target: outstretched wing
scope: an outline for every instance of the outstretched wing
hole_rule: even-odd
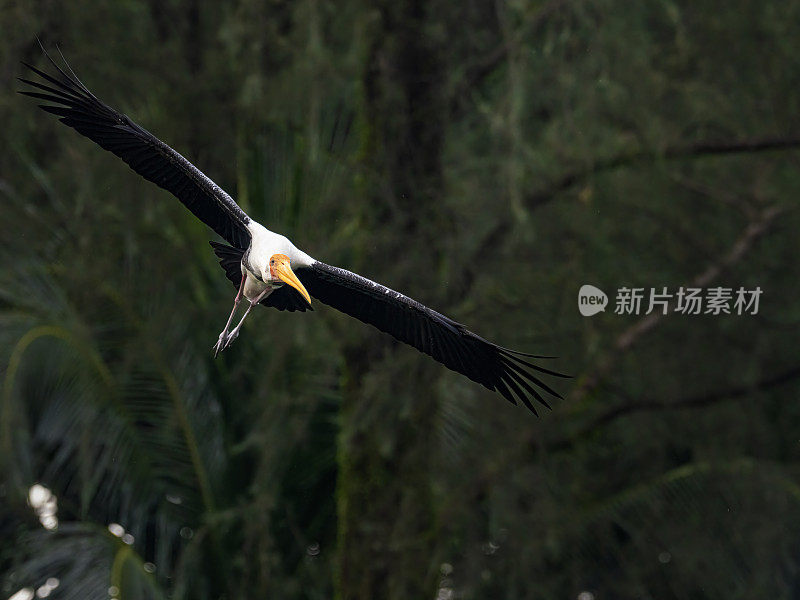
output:
[[[22,82],[40,91],[20,91],[20,93],[50,103],[38,105],[44,110],[60,117],[60,121],[119,157],[141,176],[172,193],[197,217],[233,246],[246,249],[250,242],[250,234],[246,227],[250,219],[231,197],[180,154],[127,117],[102,102],[87,89],[66,64],[67,73],[45,53],[58,73],[50,75],[28,64],[22,63],[45,81],[41,82],[20,78]]]
[[[404,295],[351,272],[316,261],[312,266],[295,269],[295,273],[312,297],[338,310],[369,324],[430,356],[447,367],[466,376],[489,389],[500,393],[513,404],[517,404],[515,396],[536,415],[531,398],[549,408],[539,389],[557,398],[562,397],[542,381],[538,373],[564,378],[568,376],[535,365],[525,358],[543,358],[510,350],[496,345],[467,330],[464,326]]]

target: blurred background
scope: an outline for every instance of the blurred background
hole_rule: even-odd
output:
[[[800,186],[800,2],[776,1],[708,2],[577,0],[422,1],[237,0],[7,1],[0,3],[0,496],[0,599],[45,598],[577,599],[800,598],[800,326],[797,199]],[[57,44],[88,88],[181,152],[233,196],[249,214],[321,260],[353,270],[412,296],[506,347],[560,357],[545,364],[575,377],[552,383],[566,396],[538,418],[373,329],[317,303],[312,314],[257,310],[234,345],[214,361],[211,350],[236,294],[207,244],[214,235],[171,197],[16,93],[23,61],[45,66],[37,35],[50,50]],[[646,314],[615,314],[615,295],[622,286],[674,291],[682,286],[762,289],[758,314]],[[578,311],[578,289],[592,283],[610,296],[606,311],[587,318]]]

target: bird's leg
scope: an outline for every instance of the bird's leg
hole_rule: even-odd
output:
[[[272,292],[272,288],[267,287],[256,299],[250,301],[250,303],[241,319],[235,328],[228,334],[223,346],[222,349],[226,348],[237,338],[243,323],[251,310],[263,300],[268,294]]]
[[[235,313],[240,303],[243,296],[243,291],[246,277],[243,276],[236,296],[234,301],[234,305],[223,331],[221,332],[217,342],[214,347],[214,356],[216,357],[223,348],[225,347],[228,335],[228,331],[231,325]]]

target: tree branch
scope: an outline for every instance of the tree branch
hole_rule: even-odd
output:
[[[596,175],[622,168],[661,159],[671,160],[683,158],[695,158],[743,153],[753,153],[791,149],[800,149],[800,136],[777,137],[764,137],[745,140],[714,142],[702,141],[680,146],[675,146],[659,152],[649,151],[640,151],[621,155],[596,162],[590,167],[566,173],[546,186],[527,195],[524,201],[529,210],[534,210],[554,199],[560,193]],[[454,276],[450,287],[452,291],[447,298],[447,305],[451,305],[469,293],[477,279],[478,258],[486,252],[496,247],[513,228],[513,220],[509,215],[497,222],[477,245],[469,260],[465,261],[461,272]]]
[[[648,399],[626,402],[596,416],[583,426],[568,436],[545,444],[547,450],[554,451],[567,449],[593,431],[610,423],[619,418],[636,412],[693,409],[704,408],[725,401],[738,399],[746,397],[755,392],[767,391],[800,378],[800,364],[781,373],[762,379],[754,384],[738,386],[730,389],[693,396],[675,401]]]
[[[658,160],[674,160],[684,158],[695,158],[745,153],[753,153],[800,148],[800,136],[789,136],[785,137],[769,137],[741,140],[713,142],[700,141],[685,145],[669,147],[659,152],[643,150],[637,151],[598,161],[591,166],[566,173],[546,186],[527,195],[525,202],[528,208],[532,210],[554,199],[556,195],[593,176],[618,169]]]
[[[759,238],[765,234],[777,216],[786,211],[783,207],[773,206],[763,210],[761,214],[748,224],[726,253],[715,263],[710,265],[691,280],[690,287],[705,287],[715,279],[726,269],[739,262]],[[623,331],[617,338],[613,345],[611,350],[592,372],[584,378],[581,384],[572,395],[574,399],[580,399],[597,386],[610,369],[619,355],[630,349],[639,339],[662,321],[665,315],[659,312],[654,312],[643,317]]]

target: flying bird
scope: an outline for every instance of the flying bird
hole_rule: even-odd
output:
[[[78,78],[66,62],[63,69],[44,51],[56,71],[50,74],[23,62],[41,81],[19,78],[29,88],[19,93],[46,102],[39,107],[59,117],[60,121],[119,157],[141,176],[171,193],[228,244],[209,242],[227,276],[237,290],[232,311],[213,348],[215,357],[236,339],[248,314],[259,304],[285,311],[305,311],[311,309],[312,298],[371,325],[426,354],[447,367],[500,394],[513,404],[519,400],[536,415],[533,399],[550,408],[542,394],[562,397],[541,380],[541,374],[559,377],[566,376],[533,363],[530,359],[547,358],[508,349],[492,343],[470,331],[463,325],[402,294],[352,272],[322,263],[299,249],[287,237],[271,231],[248,216],[230,196],[180,154],[129,118],[98,99]],[[245,312],[236,325],[232,327],[237,310],[244,302]]]

